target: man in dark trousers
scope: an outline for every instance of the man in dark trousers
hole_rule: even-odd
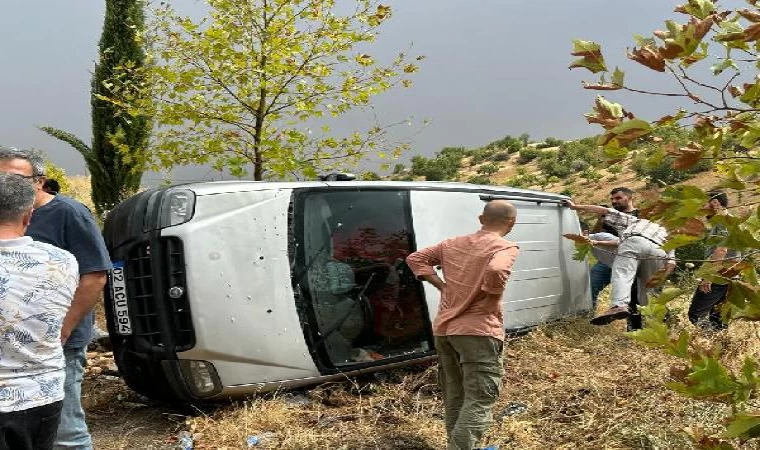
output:
[[[439,383],[443,392],[448,450],[471,450],[475,448],[492,421],[492,408],[499,395],[503,373],[502,355],[504,335],[502,296],[519,250],[518,245],[502,238],[513,229],[516,218],[516,208],[505,200],[495,200],[486,204],[480,219],[482,230],[469,235],[455,237],[416,252],[407,257],[407,263],[417,277],[432,284],[441,292],[441,302],[433,326],[438,362]],[[438,265],[442,267],[444,279],[439,278],[435,270]]]
[[[81,387],[86,359],[86,348],[91,339],[94,318],[93,307],[100,299],[107,277],[107,271],[111,269],[111,262],[99,228],[89,210],[81,203],[62,195],[52,195],[42,190],[45,180],[44,161],[37,153],[0,147],[0,172],[13,173],[29,179],[35,187],[34,213],[26,234],[35,240],[56,246],[73,254],[79,265],[79,284],[68,312],[62,324],[61,334],[66,362],[65,394],[61,419],[55,445],[55,449],[92,449],[92,444],[81,402]]]
[[[717,306],[725,299],[730,285],[702,281],[694,293],[688,312],[689,321],[705,329],[720,330],[726,327],[721,318]],[[714,216],[729,216],[727,208],[729,203],[727,195],[720,191],[713,191],[708,194],[710,198],[705,208],[709,211],[708,220]],[[712,261],[732,260],[741,257],[741,251],[717,245],[713,241],[706,251],[705,258]],[[718,223],[713,225],[708,234],[708,242],[727,235],[727,228],[722,224]]]

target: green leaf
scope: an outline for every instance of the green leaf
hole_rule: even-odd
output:
[[[668,383],[668,387],[675,391],[692,398],[697,398],[710,399],[725,402],[730,402],[732,393],[739,387],[719,360],[710,356],[703,356],[700,358],[696,359],[689,373],[683,382]]]
[[[714,75],[720,75],[724,71],[729,68],[731,68],[737,71],[740,69],[733,60],[734,59],[726,58],[721,62],[710,67]]]
[[[688,0],[686,4],[680,6],[675,10],[678,12],[682,12],[691,15],[700,19],[704,19],[715,13],[716,9],[713,0]]]
[[[730,438],[738,438],[744,440],[760,437],[760,413],[753,413],[746,412],[736,414],[729,419],[729,424],[726,430],[723,434],[723,437]]]
[[[590,244],[586,244],[577,242],[575,242],[575,252],[572,258],[577,261],[585,261],[587,257],[591,252],[593,248]]]
[[[611,84],[614,86],[620,87],[624,87],[624,81],[625,73],[618,68],[616,67],[614,72],[613,72],[611,80]]]
[[[688,245],[700,240],[702,238],[699,236],[694,236],[679,234],[669,236],[669,237],[666,243],[661,247],[665,252]]]
[[[573,48],[571,55],[576,56],[580,56],[580,58],[572,62],[569,68],[585,68],[593,73],[603,72],[607,70],[603,55],[602,55],[600,45],[592,41],[588,41],[575,39],[572,40]]]

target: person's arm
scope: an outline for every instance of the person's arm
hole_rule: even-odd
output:
[[[501,296],[506,286],[506,283],[512,271],[512,268],[516,259],[519,254],[519,249],[516,245],[495,253],[487,267],[482,286],[481,291],[487,295],[496,295]]]
[[[562,201],[563,205],[571,209],[576,211],[587,212],[603,216],[609,213],[609,208],[601,206],[595,205],[577,205],[572,202],[572,200],[567,199]]]
[[[64,225],[67,250],[74,255],[79,265],[80,280],[69,310],[63,322],[61,340],[64,344],[72,332],[100,299],[107,279],[107,272],[111,267],[111,261],[100,231],[91,213],[82,205],[80,209],[72,207],[65,216]]]
[[[435,267],[441,264],[442,256],[442,243],[419,250],[409,255],[406,259],[407,264],[418,279],[429,282],[440,291],[444,290],[445,282],[436,274]]]
[[[716,247],[712,254],[708,259],[711,261],[721,261],[725,259],[728,253],[728,247]],[[705,293],[711,293],[711,281],[703,280],[699,286],[699,290]]]
[[[590,239],[589,241],[592,246],[596,246],[609,247],[615,248],[619,246],[620,241],[619,239],[609,240],[598,240]]]
[[[676,267],[675,250],[670,250],[667,254],[667,259],[663,267],[650,278],[647,282],[645,286],[648,288],[654,288],[658,286],[664,282],[670,275]]]
[[[85,274],[81,276],[70,307],[63,321],[61,332],[61,342],[65,344],[72,332],[87,313],[91,310],[99,300],[107,279],[107,272],[103,271],[98,271]]]

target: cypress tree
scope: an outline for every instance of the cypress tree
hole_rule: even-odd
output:
[[[102,33],[99,43],[99,59],[96,64],[91,83],[91,105],[92,139],[90,147],[73,134],[51,127],[40,127],[48,134],[72,145],[84,158],[91,175],[92,199],[99,215],[110,209],[119,202],[139,189],[143,171],[143,156],[150,131],[150,123],[147,117],[129,117],[119,106],[101,98],[113,96],[107,82],[116,72],[118,67],[128,65],[139,67],[145,65],[145,53],[138,39],[138,33],[144,28],[144,6],[142,0],[106,0],[106,8]]]

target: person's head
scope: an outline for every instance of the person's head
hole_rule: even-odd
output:
[[[512,204],[505,200],[493,200],[486,203],[482,213],[479,218],[483,230],[496,232],[503,236],[509,233],[512,229],[515,223],[517,213],[516,208]]]
[[[36,193],[35,205],[45,202],[45,199],[50,198],[48,193],[43,190],[43,186],[45,182],[45,172],[44,161],[40,154],[36,152],[16,149],[12,148],[0,147],[0,173],[8,173],[20,175],[25,178],[34,186]]]
[[[34,186],[26,179],[19,175],[7,173],[0,173],[0,229],[11,230],[19,237],[23,235],[31,219],[36,192]]]
[[[46,179],[43,185],[42,189],[46,192],[52,195],[57,195],[60,191],[60,186],[57,180],[53,179]]]
[[[723,191],[714,191],[708,192],[708,201],[704,209],[710,210],[710,215],[713,215],[723,210],[728,207],[729,201],[727,195]]]
[[[626,187],[617,187],[612,189],[610,193],[610,201],[613,208],[619,211],[624,212],[628,212],[634,209],[633,206],[633,201],[634,191]]]

